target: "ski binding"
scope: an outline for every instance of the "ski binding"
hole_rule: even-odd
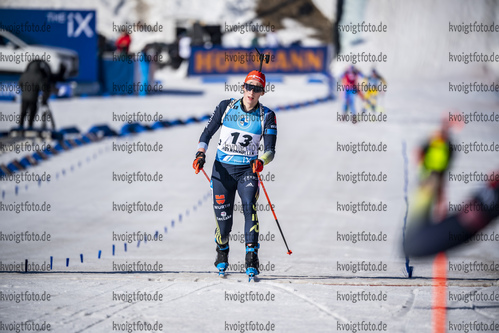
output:
[[[248,269],[247,267],[246,273],[248,276],[248,282],[255,281],[255,278],[258,274],[258,272],[256,268],[250,267]]]
[[[226,263],[220,263],[217,265],[218,271],[218,276],[221,278],[225,278],[226,276],[226,271],[228,264]]]

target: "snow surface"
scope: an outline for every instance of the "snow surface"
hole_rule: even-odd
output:
[[[403,200],[404,166],[402,141],[408,146],[410,191],[414,186],[416,172],[412,151],[438,126],[442,109],[457,107],[464,111],[478,108],[484,112],[497,111],[497,99],[488,93],[442,99],[446,84],[436,81],[407,93],[402,84],[395,82],[385,100],[387,123],[341,123],[335,119],[341,100],[291,111],[277,113],[279,132],[276,158],[263,171],[275,174],[275,181],[265,183],[293,255],[288,256],[270,212],[260,212],[261,234],[275,234],[275,241],[262,241],[260,263],[275,265],[274,270],[262,272],[259,284],[248,284],[243,273],[233,273],[224,281],[214,273],[213,214],[209,199],[204,201],[210,187],[203,175],[194,175],[191,165],[197,141],[204,124],[197,124],[146,133],[116,141],[161,142],[165,152],[127,154],[110,151],[113,139],[78,148],[55,157],[31,170],[60,177],[42,185],[28,184],[28,190],[21,184],[18,197],[14,193],[15,183],[1,183],[6,192],[5,203],[25,201],[46,202],[52,205],[52,211],[45,213],[2,213],[2,232],[46,232],[52,235],[51,241],[44,243],[0,243],[3,263],[30,261],[40,264],[54,258],[53,272],[43,274],[3,273],[0,292],[45,291],[53,296],[49,303],[0,302],[0,316],[5,322],[29,320],[51,323],[55,332],[110,332],[113,324],[141,320],[164,323],[165,331],[223,331],[226,323],[254,321],[275,323],[277,332],[336,331],[337,325],[362,320],[387,323],[389,332],[425,332],[430,330],[432,260],[412,260],[415,279],[405,279],[404,259],[399,250],[405,205]],[[54,115],[60,127],[76,124],[85,131],[91,124],[108,123],[118,130],[122,123],[113,123],[111,113],[158,112],[168,119],[201,115],[211,111],[219,100],[230,97],[221,84],[204,85],[191,78],[189,87],[205,91],[205,95],[185,97],[173,96],[141,98],[78,99],[52,102]],[[305,83],[305,78],[294,78],[276,86],[276,92],[261,98],[270,107],[326,95],[326,85]],[[449,292],[498,292],[497,272],[473,273],[449,272]],[[491,323],[499,314],[496,302],[449,302],[448,320],[454,322],[466,319]],[[449,253],[449,260],[460,262],[464,260],[498,262],[496,242],[472,243]],[[498,153],[460,153],[455,160],[454,170],[491,171],[499,162]],[[470,124],[455,137],[457,142],[475,140],[490,142],[499,139],[496,124]],[[164,212],[130,214],[112,211],[112,202],[138,201],[163,202]],[[161,231],[165,238],[162,242],[130,243],[125,253],[122,242],[113,241],[112,233]],[[363,171],[387,173],[387,183],[346,183],[337,181],[336,172]],[[163,183],[130,183],[112,182],[112,174],[135,170],[164,174]],[[382,201],[388,205],[388,212],[337,212],[336,201]],[[363,141],[376,142],[382,141],[388,145],[387,153],[348,153],[336,151],[336,144]],[[350,243],[337,241],[337,234],[357,231],[386,232],[388,241],[384,243]],[[133,261],[164,264],[162,273],[113,273],[113,264]],[[136,291],[159,292],[165,299],[161,302],[127,302],[112,300],[112,293]],[[336,267],[351,261],[384,262],[387,266],[387,272],[341,272]],[[339,301],[336,294],[351,292],[387,293],[387,302],[352,302]],[[248,292],[273,293],[275,302],[237,302],[225,300],[225,293]],[[460,184],[450,183],[448,200],[460,202],[480,185],[475,183]],[[232,241],[230,264],[243,264],[244,245]],[[233,232],[241,233],[243,229],[242,215],[236,213]],[[17,113],[19,104],[2,104],[3,113]],[[208,166],[212,166],[214,144],[208,150]],[[499,232],[497,224],[483,232]],[[110,253],[114,243],[116,247],[115,257]],[[258,202],[266,203],[263,194]],[[84,264],[78,260],[82,252]],[[96,258],[100,249],[103,257]]]
[[[362,321],[387,323],[387,332],[432,332],[432,258],[411,261],[414,271],[414,279],[406,279],[405,258],[400,254],[401,235],[405,211],[403,142],[407,146],[409,194],[416,186],[415,149],[439,126],[442,115],[449,110],[490,113],[499,111],[497,93],[449,93],[449,81],[490,80],[490,70],[477,73],[456,66],[454,76],[434,70],[433,66],[450,67],[442,58],[412,66],[411,61],[420,56],[409,39],[425,31],[421,39],[434,47],[439,39],[444,54],[456,40],[410,24],[412,34],[397,30],[379,47],[391,54],[404,54],[380,72],[386,75],[389,87],[383,102],[388,119],[386,123],[344,123],[336,120],[342,100],[277,113],[279,131],[276,158],[262,172],[275,174],[275,181],[266,181],[265,185],[293,255],[288,256],[271,212],[259,212],[260,233],[275,235],[275,241],[261,241],[260,263],[274,265],[272,270],[262,272],[259,283],[248,284],[245,274],[232,270],[226,281],[217,277],[214,266],[215,246],[213,241],[214,221],[208,182],[202,174],[195,175],[191,166],[198,139],[205,123],[170,128],[118,139],[109,139],[66,152],[29,170],[38,173],[48,172],[53,178],[49,183],[20,183],[17,197],[14,182],[0,182],[0,190],[5,192],[3,203],[29,201],[50,203],[53,211],[42,213],[0,212],[1,230],[5,234],[26,231],[52,234],[51,242],[0,242],[1,264],[22,263],[25,259],[38,264],[54,262],[50,273],[0,273],[0,324],[27,321],[52,324],[52,332],[112,332],[114,323],[140,321],[163,323],[163,332],[226,332],[227,325],[247,322],[274,323],[276,332],[342,332],[340,325]],[[112,113],[158,112],[168,120],[210,114],[220,100],[240,95],[225,92],[223,83],[203,84],[198,78],[163,80],[166,89],[202,91],[200,95],[166,95],[143,98],[135,97],[92,98],[50,101],[57,125],[61,127],[75,125],[85,132],[94,124],[106,123],[119,131],[123,123],[112,121]],[[276,84],[275,92],[266,94],[260,101],[271,108],[326,96],[326,84],[309,84],[304,76],[292,76]],[[451,301],[447,298],[447,321],[453,324],[474,321],[490,324],[499,322],[498,301]],[[453,272],[448,272],[447,291],[453,293],[499,293],[498,272]],[[473,242],[448,252],[449,261],[499,263],[498,242]],[[499,163],[498,152],[473,152],[468,154],[457,153],[453,166],[454,172],[493,171]],[[497,123],[470,123],[453,136],[456,142],[499,142]],[[112,212],[112,202],[139,201],[163,203],[163,212],[132,213]],[[336,173],[384,171],[389,177],[386,183],[349,183],[337,181]],[[163,182],[130,184],[112,181],[112,173],[139,171],[163,174]],[[112,143],[128,142],[163,143],[163,153],[120,153],[111,151]],[[164,241],[129,244],[125,253],[123,242],[113,240],[113,233],[135,232],[162,233]],[[387,203],[388,212],[338,212],[336,202],[360,201]],[[337,151],[337,143],[359,142],[387,143],[386,153],[350,153]],[[388,242],[339,242],[336,233],[384,231]],[[446,193],[449,201],[460,203],[482,184],[450,182]],[[115,272],[112,265],[136,261],[163,264],[162,272]],[[351,260],[387,264],[386,272],[346,272],[338,270],[338,264],[348,264]],[[26,291],[51,294],[50,302],[4,302],[1,296]],[[163,301],[113,301],[113,294],[139,292],[163,294]],[[365,15],[387,15],[401,10],[393,1],[369,2]],[[363,292],[386,293],[387,301],[342,301],[337,294]],[[225,295],[250,292],[274,295],[275,301],[229,301]],[[230,263],[236,265],[244,262],[244,245],[235,241],[231,243]],[[439,24],[448,25],[447,13],[463,13],[448,10],[452,2],[441,1],[434,11],[442,16]],[[93,7],[96,1],[73,4],[55,0],[50,2],[54,8]],[[395,2],[417,13],[432,1]],[[1,103],[0,108],[3,114],[19,113],[19,103]],[[210,145],[206,170],[210,175],[217,134]],[[243,231],[242,214],[235,214],[233,233]],[[213,11],[204,10],[195,3],[191,6],[206,15],[217,13],[220,3],[213,1]],[[395,75],[406,65],[410,74],[421,72],[421,77]],[[482,231],[488,234],[499,233],[498,223]],[[2,154],[1,163],[24,155]],[[117,6],[118,1],[100,1],[98,6]],[[169,1],[180,8],[189,7],[182,1]],[[11,1],[9,5],[26,6],[27,1]],[[470,6],[463,8],[483,12],[482,6]],[[231,77],[229,83],[239,83],[243,77]],[[0,130],[9,129],[13,124],[0,123]],[[422,14],[413,16],[414,21],[428,19]],[[266,204],[265,197],[262,192],[258,203]]]

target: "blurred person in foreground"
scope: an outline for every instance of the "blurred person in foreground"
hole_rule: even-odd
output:
[[[451,148],[451,142],[449,138],[449,123],[443,122],[442,129],[435,133],[423,147],[420,155],[421,163],[420,184],[413,197],[409,206],[410,212],[407,229],[403,246],[406,257],[422,257],[436,254],[464,243],[470,239],[480,230],[484,228],[499,216],[499,173],[495,173],[495,177],[491,177],[463,206],[458,212],[448,214],[444,204],[443,194],[445,175],[450,166],[453,155]]]
[[[254,70],[250,72],[245,78],[243,86],[243,97],[239,99],[230,99],[222,101],[216,108],[200,137],[193,167],[197,173],[204,167],[209,141],[221,126],[216,156],[212,171],[211,184],[216,222],[215,238],[217,255],[215,265],[219,271],[219,275],[223,277],[228,266],[229,238],[233,222],[234,202],[236,190],[241,198],[245,223],[245,235],[246,255],[245,260],[246,272],[250,278],[259,274],[258,244],[259,228],[259,221],[257,216],[256,205],[259,193],[259,184],[258,173],[262,171],[264,166],[272,161],[274,157],[277,134],[276,118],[274,112],[260,103],[259,98],[263,95],[266,81],[265,76],[262,72]],[[260,143],[263,138],[263,153],[259,157]]]

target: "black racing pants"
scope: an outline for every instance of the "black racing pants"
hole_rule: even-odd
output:
[[[256,209],[256,204],[259,192],[257,173],[253,173],[250,165],[233,165],[215,161],[213,167],[211,183],[216,221],[215,239],[218,244],[226,244],[229,240],[229,236],[232,229],[234,209],[234,201],[237,190],[241,200],[245,222],[245,244],[258,244],[259,224]]]
[[[19,126],[23,128],[25,118],[28,114],[28,127],[33,127],[34,122],[36,113],[37,113],[37,100],[38,98],[34,99],[23,99],[21,105],[21,113],[19,122]]]

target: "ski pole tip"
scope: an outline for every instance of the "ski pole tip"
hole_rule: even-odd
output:
[[[290,250],[288,250],[287,254],[290,255],[292,254],[292,251]]]

